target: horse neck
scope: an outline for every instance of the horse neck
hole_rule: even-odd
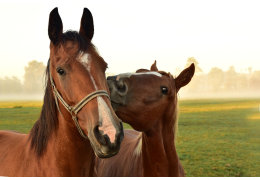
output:
[[[31,130],[29,134],[29,141],[30,146],[28,146],[27,151],[28,154],[35,154],[35,163],[45,167],[46,162],[48,162],[47,168],[51,168],[53,173],[57,172],[59,174],[52,174],[52,176],[90,176],[95,175],[93,169],[93,162],[95,156],[89,140],[85,139],[81,137],[73,120],[70,114],[60,102],[58,99],[59,106],[62,113],[61,116],[56,105],[51,84],[49,71],[47,67],[46,75],[48,79],[48,83],[46,87],[44,98],[44,102],[41,113],[40,117]]]
[[[51,151],[51,156],[53,156],[54,161],[58,161],[61,169],[71,172],[69,175],[76,176],[95,176],[94,171],[94,164],[93,164],[95,157],[94,152],[90,144],[90,141],[81,137],[76,127],[76,126],[69,113],[63,113],[63,118],[59,112],[58,117],[59,125],[56,131],[52,135],[48,150]],[[61,110],[64,109],[63,112],[65,112],[65,108],[61,108]]]
[[[142,133],[142,148],[143,170],[144,176],[179,176],[179,172],[178,168],[179,164],[178,162],[178,158],[175,146],[175,141],[174,124],[177,119],[177,112],[176,108],[177,104],[173,103],[168,106],[165,112],[157,122],[152,128]]]

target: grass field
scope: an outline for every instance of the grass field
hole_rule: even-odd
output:
[[[184,167],[187,176],[260,176],[260,114],[259,107],[260,103],[260,99],[236,100],[225,99],[227,100],[186,100],[180,101],[179,135],[176,146],[179,157]],[[0,102],[0,129],[21,131],[27,134],[38,117],[40,113],[42,102]],[[128,125],[124,124],[124,128],[132,128]]]

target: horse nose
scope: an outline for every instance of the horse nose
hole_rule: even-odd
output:
[[[121,96],[125,96],[126,95],[128,91],[128,87],[126,83],[125,83],[121,80],[118,81],[117,80],[115,84],[117,89],[117,94]]]
[[[107,138],[109,137],[104,137],[108,135],[103,136],[100,131],[99,128],[98,124],[93,130],[93,133],[97,141],[100,145],[107,145],[108,143],[108,139]]]
[[[107,79],[108,80],[116,81],[117,77],[118,76],[108,76]]]
[[[107,79],[108,84],[110,89],[110,93],[111,91],[112,95],[115,90],[117,95],[118,94],[120,96],[124,96],[126,95],[128,91],[128,87],[126,83],[124,83],[122,78],[120,79],[119,80],[118,76],[108,76]]]
[[[97,141],[100,145],[106,146],[110,146],[111,144],[110,139],[107,134],[103,135],[101,133],[99,129],[99,126],[98,125],[93,129],[93,133]],[[120,144],[122,141],[124,137],[124,131],[122,122],[120,122],[120,126],[119,131],[118,130],[116,137],[117,135],[117,144]]]

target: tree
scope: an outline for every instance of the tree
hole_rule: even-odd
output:
[[[225,74],[225,80],[224,84],[225,90],[229,91],[233,91],[237,89],[237,74],[235,70],[234,66],[230,66],[228,70]]]
[[[248,67],[248,71],[250,75],[252,72],[252,67]]]
[[[12,78],[8,77],[2,78],[0,78],[0,93],[3,94],[14,94],[21,93],[23,90],[22,84],[20,80],[20,79],[16,78],[18,77],[13,76]]]
[[[215,92],[220,90],[221,88],[222,83],[223,85],[224,79],[224,74],[222,70],[222,69],[215,67],[213,68],[212,68],[208,74],[208,83],[211,88],[211,90]]]
[[[249,80],[249,84],[250,90],[254,90],[260,92],[260,71],[255,71],[250,75]]]
[[[237,78],[236,76],[237,82],[237,90],[240,91],[244,91],[248,89],[248,84],[247,75],[243,73],[239,74],[237,74]]]
[[[28,62],[28,66],[25,67],[24,82],[24,88],[25,92],[30,93],[41,93],[43,92],[44,82],[43,78],[44,72],[46,68],[46,66],[42,63],[44,62],[39,62],[35,60]]]
[[[203,72],[202,69],[197,65],[199,64],[195,58],[193,57],[189,57],[191,58],[188,58],[186,63],[185,68],[189,67],[193,62],[195,66],[195,74],[200,73],[198,72]]]

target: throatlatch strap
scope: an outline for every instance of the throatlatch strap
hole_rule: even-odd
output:
[[[64,118],[59,107],[58,100],[57,100],[58,98],[63,105],[70,113],[74,122],[75,122],[77,128],[79,132],[82,137],[88,139],[88,138],[81,129],[77,119],[77,114],[87,103],[93,99],[98,96],[107,96],[109,99],[110,101],[110,98],[107,92],[103,90],[98,90],[91,93],[84,98],[78,103],[73,107],[74,106],[69,106],[62,97],[56,88],[52,77],[51,74],[50,60],[49,63],[49,69],[51,85],[52,85],[53,89],[54,96],[57,108],[63,118],[64,120]]]

